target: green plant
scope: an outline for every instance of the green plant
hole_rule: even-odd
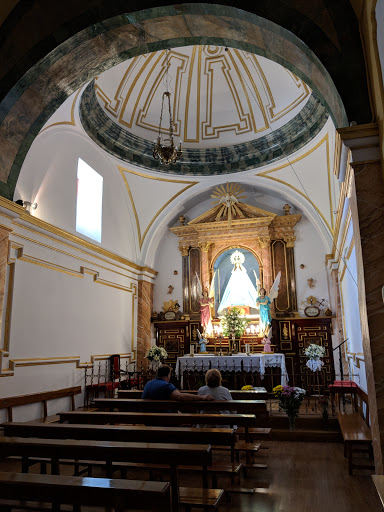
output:
[[[226,312],[220,317],[221,328],[222,326],[222,331],[225,336],[231,336],[234,334],[237,338],[241,337],[249,322],[244,316],[241,316],[241,312],[239,308],[234,307],[229,310],[224,311]]]

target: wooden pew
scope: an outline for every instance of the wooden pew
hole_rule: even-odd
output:
[[[267,426],[269,421],[269,416],[265,401],[261,400],[243,400],[221,401],[186,401],[164,400],[123,399],[97,399],[93,400],[92,407],[110,411],[114,410],[130,412],[158,412],[171,411],[192,412],[198,412],[204,409],[204,413],[217,413],[221,410],[225,410],[232,411],[239,414],[252,414],[256,415],[256,422],[257,426]]]
[[[153,504],[156,503],[156,510],[163,512],[168,512],[171,508],[170,484],[166,482],[146,482],[142,481],[100,478],[86,478],[70,476],[64,476],[0,472],[0,488],[1,504],[6,500],[19,501],[21,497],[26,501],[32,501],[52,503],[52,510],[56,511],[60,510],[60,504],[72,504],[74,511],[80,511],[80,505],[113,507],[116,512],[123,512],[130,508],[142,508],[153,511]]]
[[[209,444],[226,448],[231,450],[231,461],[234,462],[235,433],[233,429],[173,427],[162,428],[164,427],[148,426],[94,425],[53,423],[35,423],[7,422],[2,425],[5,437],[33,437],[55,439],[110,440],[124,442],[180,443],[185,444]]]
[[[0,398],[0,409],[7,409],[8,421],[13,421],[13,408],[34,403],[42,402],[42,418],[45,422],[48,416],[47,405],[48,401],[65,397],[69,397],[71,400],[71,409],[75,411],[75,402],[74,397],[81,392],[81,386],[76,386],[57,390],[38,393],[16,396],[4,398]]]
[[[189,465],[202,467],[203,487],[208,487],[207,467],[212,465],[212,456],[211,447],[206,445],[147,443],[132,443],[126,442],[74,440],[62,439],[58,440],[30,438],[8,437],[0,437],[0,452],[3,457],[16,456],[22,456],[22,471],[28,473],[30,457],[46,458],[50,459],[52,474],[58,475],[60,460],[70,460],[77,461],[81,460],[102,461],[106,462],[106,473],[108,478],[112,476],[112,462],[133,462],[166,465],[170,468],[173,508],[177,510],[179,501],[179,491],[177,467],[187,461]]]
[[[373,463],[363,464],[358,464],[354,463],[353,453],[357,451],[363,451],[367,452],[370,458],[373,459],[372,442],[372,437],[369,422],[369,412],[368,395],[360,388],[356,384],[352,387],[338,388],[333,388],[337,404],[338,408],[338,419],[344,442],[344,455],[348,460],[349,475],[352,475],[354,469],[375,469]],[[343,412],[342,402],[343,394],[343,389],[345,389],[345,394],[352,394],[352,412]]]
[[[125,412],[84,411],[70,411],[59,413],[60,422],[78,423],[85,424],[136,424],[174,426],[196,425],[201,423],[215,425],[236,425],[244,427],[247,438],[249,428],[256,426],[256,417],[251,414],[213,414],[177,413],[147,413]]]
[[[272,393],[268,393],[265,388],[259,388],[261,389],[244,391],[238,390],[230,390],[231,395],[234,400],[266,400],[271,397]],[[127,399],[138,399],[142,398],[143,390],[118,390],[118,398]],[[191,394],[197,394],[197,390],[180,390],[181,393],[185,392]]]

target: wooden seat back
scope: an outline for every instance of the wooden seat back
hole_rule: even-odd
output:
[[[214,425],[218,424],[225,425],[237,425],[247,427],[257,427],[256,417],[251,414],[219,414],[173,413],[163,414],[165,413],[147,413],[125,412],[84,411],[70,411],[68,412],[59,413],[60,422],[95,424],[134,424],[174,426],[179,425],[194,425],[202,423]]]
[[[13,421],[13,408],[34,403],[42,402],[42,418],[46,419],[48,415],[47,404],[48,401],[65,397],[69,397],[71,400],[71,409],[75,410],[75,403],[74,396],[81,393],[81,386],[73,387],[44,392],[10,397],[4,398],[0,398],[0,409],[7,409],[8,421]]]
[[[227,446],[233,446],[235,442],[234,429],[205,428],[169,427],[166,429],[156,426],[142,426],[100,425],[74,424],[50,423],[27,423],[9,422],[2,425],[4,429],[4,435],[8,437],[30,437],[58,439],[110,440],[124,442],[180,443],[195,444],[207,444]]]
[[[163,512],[171,510],[170,486],[169,482],[146,482],[135,480],[129,480],[98,478],[86,478],[70,476],[45,475],[33,474],[0,472],[0,495],[3,500],[19,500],[21,496],[23,500],[53,503],[58,511],[60,504],[113,507],[118,512],[122,512],[130,508],[137,508],[153,510],[153,504],[156,503],[156,510]]]

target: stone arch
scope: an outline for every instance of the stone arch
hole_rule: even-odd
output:
[[[297,37],[287,30],[259,16],[233,7],[214,4],[179,4],[116,16],[102,21],[82,30],[66,40],[29,69],[12,88],[4,98],[0,106],[0,143],[2,147],[0,159],[0,194],[11,199],[23,161],[33,141],[46,121],[64,100],[82,85],[99,73],[133,56],[164,48],[196,44],[208,44],[230,46],[259,54],[275,61],[288,68],[307,83],[326,107],[337,126],[346,126],[347,116],[340,96],[328,71],[312,51]]]

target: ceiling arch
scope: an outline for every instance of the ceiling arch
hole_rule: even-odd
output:
[[[11,61],[16,58],[14,54],[10,60],[4,63],[2,81],[3,100],[0,106],[0,142],[2,149],[0,160],[0,192],[11,199],[19,171],[30,146],[39,131],[55,109],[73,92],[81,85],[101,72],[130,57],[168,47],[182,46],[199,43],[218,45],[225,45],[259,54],[282,64],[306,82],[325,105],[338,126],[348,123],[342,100],[328,71],[313,52],[294,34],[260,16],[216,3],[208,4],[187,3],[127,13],[125,2],[94,2],[95,6],[104,7],[96,13],[87,9],[81,0],[77,5],[91,16],[82,18],[80,24],[73,23],[64,38],[60,32],[57,40],[66,40],[58,46],[50,40],[55,49],[37,62],[36,56],[42,51],[30,52],[13,67]],[[356,28],[348,2],[339,1],[331,16],[339,26],[349,18],[351,28]],[[20,26],[15,17],[18,10],[17,6],[4,24],[3,52],[10,40],[11,29]],[[42,27],[47,20],[47,13],[51,14],[49,23],[58,23],[47,2],[42,2],[47,10],[41,19]],[[319,26],[312,20],[307,23],[305,32],[309,38],[309,26],[319,35]],[[80,31],[79,27],[98,17],[103,20]],[[343,51],[347,51],[345,44],[340,42],[340,34],[345,36],[346,28],[338,34],[338,45]],[[119,15],[113,18],[105,19],[114,9],[119,11]],[[360,63],[359,51],[357,47],[354,62]],[[320,0],[316,2],[318,10],[322,4]],[[145,7],[147,2],[141,2],[139,7]],[[342,21],[340,9],[345,13]],[[284,12],[283,1],[279,5]],[[261,2],[266,10],[267,3]],[[326,65],[330,67],[331,57]],[[67,19],[72,15],[67,12]],[[15,83],[15,76],[20,79]]]

